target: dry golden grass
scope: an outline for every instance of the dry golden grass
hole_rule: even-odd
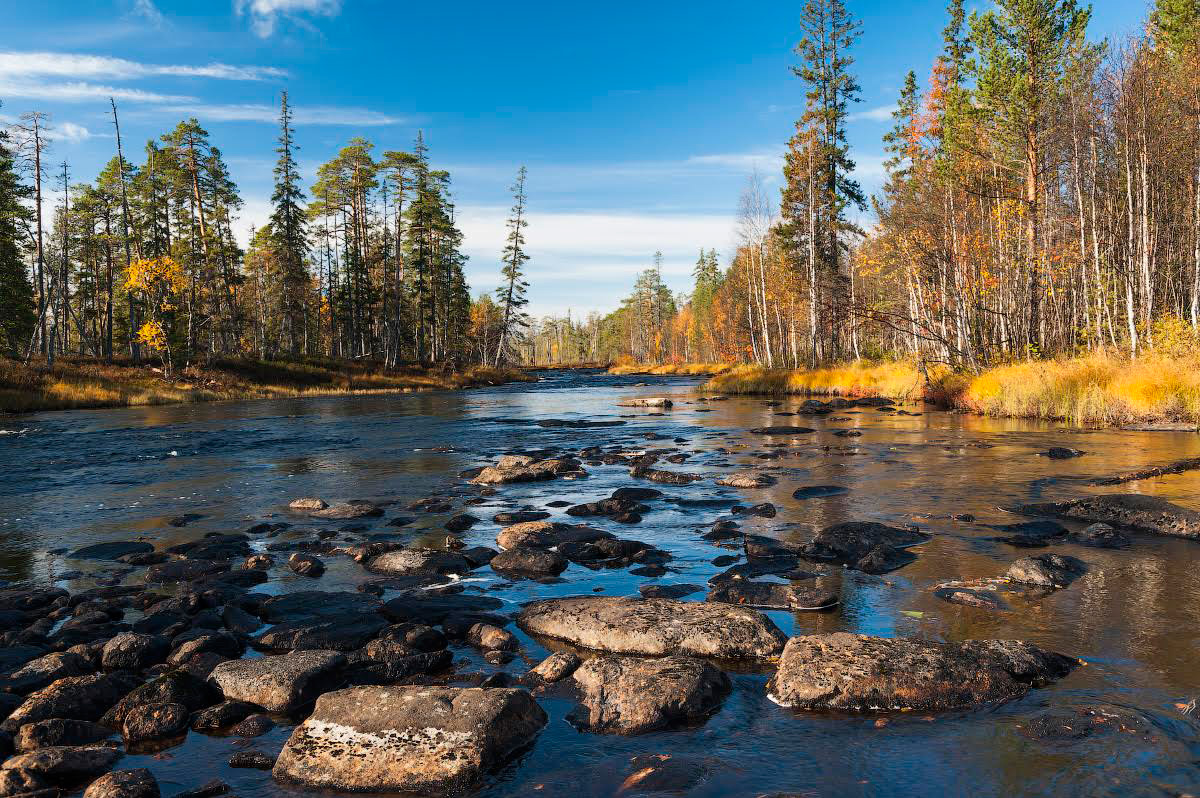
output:
[[[618,362],[609,369],[609,374],[620,375],[685,376],[707,376],[721,374],[737,366],[730,363],[692,363],[644,364],[632,362]]]
[[[436,368],[411,367],[384,372],[378,363],[314,358],[300,361],[219,360],[202,367],[190,367],[169,378],[159,369],[127,362],[106,363],[84,358],[60,358],[51,369],[41,362],[26,366],[18,361],[0,358],[0,412],[12,412],[149,405],[232,399],[271,398],[341,394],[355,394],[454,389],[532,379],[518,371],[477,366],[458,373]]]
[[[1023,362],[995,367],[977,375],[954,372],[943,366],[929,366],[927,381],[914,363],[904,361],[877,363],[861,362],[812,370],[770,370],[754,366],[740,366],[712,378],[704,389],[724,394],[880,396],[909,401],[926,400],[991,416],[1035,418],[1095,426],[1162,421],[1200,423],[1200,355],[1146,356],[1136,360],[1102,353],[1083,357]]]

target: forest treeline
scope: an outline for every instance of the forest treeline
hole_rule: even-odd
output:
[[[525,169],[518,174],[503,260],[503,284],[495,295],[472,299],[463,271],[462,234],[456,224],[449,172],[434,167],[421,133],[408,151],[376,151],[372,142],[356,137],[318,170],[314,184],[305,187],[298,165],[287,93],[282,94],[270,218],[241,249],[233,230],[242,201],[220,150],[196,119],[189,119],[145,145],[140,164],[124,157],[115,103],[111,107],[118,151],[92,183],[73,183],[65,161],[51,179],[46,115],[28,112],[13,129],[0,134],[0,349],[13,356],[85,355],[110,360],[115,356],[158,361],[169,367],[232,356],[364,358],[391,368],[407,363],[511,363],[525,329]],[[53,208],[45,201],[52,185],[60,198]]]
[[[857,182],[845,132],[860,91],[853,72],[853,48],[861,29],[841,0],[807,0],[795,74],[804,86],[806,106],[786,150],[783,192],[773,199],[754,178],[741,198],[736,250],[723,270],[712,252],[700,252],[691,294],[672,296],[656,267],[644,272],[617,312],[584,320],[544,319],[533,339],[542,359],[599,360],[627,357],[640,362],[750,362],[769,367],[798,368],[852,359],[911,357],[970,368],[1032,357],[1072,355],[1105,349],[1137,354],[1156,348],[1197,347],[1200,322],[1200,1],[1157,0],[1141,32],[1123,41],[1089,41],[1090,10],[1070,0],[996,0],[989,11],[967,15],[962,0],[950,0],[942,49],[923,80],[911,71],[893,113],[894,127],[885,137],[887,181],[879,195],[868,199]]]

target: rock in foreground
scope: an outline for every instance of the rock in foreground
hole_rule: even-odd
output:
[[[601,733],[637,734],[680,725],[701,722],[717,709],[732,687],[724,673],[705,661],[688,657],[672,656],[659,659],[647,659],[619,656],[602,656],[587,661],[574,673],[573,680],[582,692],[581,703],[568,718],[581,729]]]
[[[841,632],[831,634],[794,637],[787,643],[777,672],[766,685],[769,699],[782,706],[817,711],[881,712],[898,710],[931,711],[966,709],[1018,697],[1028,690],[1067,675],[1077,661],[1021,641],[970,641],[960,644],[943,644],[913,640],[880,638]]]
[[[370,792],[443,793],[465,791],[478,784],[484,775],[534,740],[548,718],[526,690],[510,689],[411,687],[359,687],[325,694],[319,698],[312,716],[294,730],[272,770],[276,780],[341,791]]]
[[[333,651],[309,650],[277,656],[228,661],[220,664],[213,671],[210,678],[222,691],[226,699],[243,701],[260,706],[269,711],[286,712],[311,699],[314,691],[334,680],[337,672],[347,662],[344,656]]]
[[[769,618],[751,609],[712,603],[687,602],[664,599],[643,599],[589,596],[554,599],[532,602],[524,607],[517,619],[518,626],[526,632],[562,640],[587,648],[613,653],[661,656],[676,654],[727,659],[763,660],[779,653],[787,639]]]

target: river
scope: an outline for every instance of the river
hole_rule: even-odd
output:
[[[668,794],[692,796],[857,796],[1175,795],[1200,791],[1200,722],[1180,708],[1200,694],[1200,542],[1141,535],[1122,551],[1055,545],[1089,563],[1089,573],[1067,588],[1001,612],[949,604],[931,594],[943,580],[999,577],[1013,560],[1034,553],[996,541],[993,525],[1022,520],[1002,509],[1024,502],[1066,499],[1099,492],[1141,492],[1200,509],[1200,478],[1195,471],[1107,489],[1088,487],[1089,479],[1200,454],[1200,434],[1069,429],[1055,424],[984,418],[912,406],[905,416],[856,407],[842,422],[786,416],[801,400],[696,402],[696,379],[612,376],[590,372],[546,372],[540,382],[460,392],[289,399],[36,414],[0,418],[0,579],[47,581],[78,591],[106,578],[137,579],[139,575],[65,559],[61,553],[93,542],[144,537],[163,548],[210,532],[238,532],[263,519],[288,520],[286,501],[299,496],[399,502],[387,512],[436,493],[462,498],[479,493],[457,475],[511,451],[580,449],[598,444],[677,448],[691,456],[675,468],[714,476],[748,466],[777,476],[777,485],[753,492],[718,487],[710,480],[663,490],[684,503],[660,502],[634,527],[594,518],[588,522],[670,551],[672,573],[652,581],[619,569],[568,568],[559,584],[522,583],[490,593],[515,606],[534,597],[580,594],[633,595],[646,581],[704,583],[721,569],[711,560],[732,552],[700,537],[733,503],[773,502],[778,516],[743,520],[746,531],[803,541],[815,527],[853,519],[917,525],[934,536],[911,565],[879,577],[846,570],[839,574],[841,605],[831,613],[769,613],[787,634],[836,631],[936,639],[1020,638],[1085,660],[1068,678],[998,707],[967,713],[877,718],[802,714],[780,708],[765,698],[766,672],[732,672],[734,690],[718,713],[697,728],[628,737],[579,733],[564,720],[573,703],[559,694],[540,699],[551,720],[534,746],[485,784],[480,796],[613,796],[646,755],[669,755]],[[154,755],[129,755],[118,767],[149,767],[167,795],[219,776],[242,798],[307,794],[274,784],[268,771],[230,769],[225,763],[240,741],[192,732],[184,744]],[[468,545],[495,545],[495,511],[597,500],[633,482],[625,466],[587,466],[589,479],[503,486],[485,505],[465,509],[486,519],[463,536]],[[1144,719],[1146,729],[1101,733],[1070,741],[1032,739],[1022,732],[1039,712],[1103,706]],[[265,592],[351,589],[368,577],[354,561],[331,556],[319,582],[276,568]],[[771,424],[805,423],[817,433],[779,448],[746,430]],[[446,516],[418,514],[404,539],[441,546]],[[455,651],[462,682],[495,669],[465,647]],[[666,395],[677,401],[669,412],[616,407],[622,398]],[[517,675],[548,652],[512,626],[523,644],[522,656],[507,668]],[[625,421],[620,427],[545,428],[524,422],[546,419]],[[801,501],[791,497],[797,486],[832,484],[847,487],[845,494]],[[290,731],[283,724],[253,745],[276,754]],[[1074,446],[1086,455],[1066,461],[1037,456],[1052,446]],[[486,566],[472,575],[484,589],[501,580]],[[833,428],[858,427],[860,438],[834,437]],[[199,517],[181,528],[168,521],[189,512]],[[975,522],[949,520],[967,513]]]

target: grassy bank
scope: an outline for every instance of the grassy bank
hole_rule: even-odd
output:
[[[300,361],[220,360],[178,371],[169,378],[159,368],[119,361],[111,363],[81,358],[59,358],[52,367],[36,362],[27,366],[16,360],[0,358],[0,412],[13,412],[150,405],[234,399],[273,398],[319,395],[376,393],[463,388],[531,379],[519,371],[476,366],[457,373],[437,368],[409,367],[386,371],[377,362],[311,358]]]
[[[625,363],[620,362],[609,368],[609,373],[616,375],[689,376],[710,376],[722,374],[737,367],[734,363],[697,363],[663,364]]]
[[[943,366],[930,366],[924,374],[911,362],[860,363],[803,371],[768,370],[751,366],[736,367],[714,377],[704,388],[726,394],[840,396],[883,396],[907,400],[929,400],[942,405],[993,416],[1058,420],[1080,425],[1098,426],[1150,422],[1182,422],[1200,424],[1200,356],[1170,358],[1149,356],[1136,360],[1102,354],[1077,358],[1022,362],[993,368],[976,375],[954,372]]]

